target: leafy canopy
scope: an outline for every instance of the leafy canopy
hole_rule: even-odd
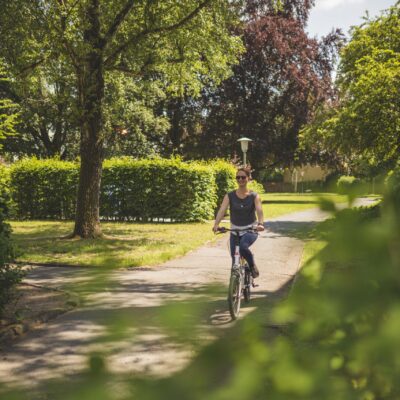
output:
[[[311,1],[288,0],[277,2],[265,0],[246,1],[242,16],[244,23],[240,30],[246,50],[242,56],[239,64],[233,67],[233,74],[219,88],[211,87],[204,91],[202,102],[195,102],[188,94],[180,104],[174,104],[172,108],[170,137],[175,150],[188,153],[192,156],[215,157],[223,155],[233,155],[237,148],[237,139],[242,136],[251,137],[254,141],[254,146],[251,151],[251,163],[257,167],[274,164],[279,165],[287,165],[293,161],[295,151],[297,147],[299,129],[310,119],[317,105],[331,96],[331,76],[337,48],[341,40],[340,32],[334,32],[320,41],[309,37],[304,29],[312,3]],[[208,143],[214,143],[211,149]]]
[[[400,111],[398,104],[400,89],[400,4],[398,3],[376,19],[367,21],[362,25],[354,28],[351,41],[342,51],[338,77],[339,98],[337,103],[321,111],[314,124],[304,130],[304,144],[314,151],[335,154],[331,159],[348,165],[354,172],[365,175],[373,175],[393,167],[397,161],[400,148]]]
[[[15,105],[9,98],[3,97],[0,92],[0,150],[2,145],[1,141],[9,135],[15,134],[15,125],[17,121],[18,115]],[[0,83],[8,81],[8,80],[5,74],[5,69],[0,61]]]
[[[16,152],[20,149],[27,153],[32,147],[39,156],[64,155],[76,155],[82,110],[79,106],[78,85],[84,70],[83,65],[89,49],[84,33],[88,26],[88,11],[92,4],[98,4],[100,37],[98,45],[101,50],[105,82],[104,121],[103,135],[110,149],[116,140],[116,155],[137,144],[138,151],[149,150],[144,136],[162,135],[168,127],[166,119],[154,112],[158,102],[166,96],[176,96],[184,91],[196,96],[204,85],[211,83],[218,84],[230,74],[229,66],[234,63],[242,49],[241,41],[238,35],[233,35],[231,27],[237,24],[236,4],[225,0],[165,0],[161,1],[139,0],[62,1],[54,0],[18,0],[12,2],[0,1],[2,12],[0,18],[0,56],[4,57],[7,70],[14,79],[8,86],[0,85],[0,90],[7,92],[23,109],[20,131],[23,135],[9,143],[10,151]],[[115,135],[115,127],[127,126],[131,141]]]

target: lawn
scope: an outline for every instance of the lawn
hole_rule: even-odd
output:
[[[179,224],[143,223],[103,223],[102,227],[106,237],[102,239],[93,240],[61,239],[72,231],[73,223],[56,221],[11,221],[13,232],[13,238],[19,249],[18,262],[54,263],[115,268],[148,265],[156,265],[176,257],[181,256],[209,241],[215,240],[215,236],[211,233],[212,222]],[[262,198],[264,211],[266,220],[288,213],[299,211],[318,206],[319,194],[263,194]],[[346,197],[333,194],[323,194],[334,202],[344,202]]]
[[[303,266],[319,253],[322,249],[326,246],[327,242],[322,240],[318,240],[314,239],[316,240],[311,240],[306,242],[304,248],[301,262],[301,266]]]
[[[277,217],[281,215],[298,211],[301,211],[319,206],[319,201],[322,197],[336,203],[343,203],[347,202],[347,196],[335,194],[336,193],[308,193],[304,194],[286,193],[269,193],[267,194],[262,194],[261,197],[262,200],[265,219],[269,219]]]
[[[108,267],[112,268],[159,264],[175,257],[180,256],[214,238],[210,223],[177,224],[123,223],[103,223],[102,228],[106,238],[93,240],[65,239],[61,238],[72,231],[73,222],[45,221],[26,221],[20,222],[12,221],[13,238],[19,249],[20,254],[17,260],[41,263],[58,263],[76,265]]]

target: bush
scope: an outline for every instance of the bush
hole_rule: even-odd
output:
[[[10,191],[9,187],[10,181],[10,170],[9,168],[5,166],[0,164],[0,200],[1,198],[0,205],[0,210],[3,211],[3,216],[8,216],[9,211],[10,195]]]
[[[339,194],[347,194],[352,191],[358,186],[359,182],[359,181],[356,177],[352,176],[342,176],[338,179],[337,184],[337,189]]]
[[[7,263],[11,261],[13,254],[12,248],[10,240],[10,236],[11,230],[9,225],[5,221],[5,214],[6,206],[4,198],[0,195],[0,269]]]
[[[165,159],[135,160],[128,158],[121,158],[104,161],[101,197],[101,215],[108,219],[115,219],[148,221],[158,219],[177,221],[196,221],[212,219],[216,204],[216,189],[215,178],[213,169],[207,166],[193,163],[185,163],[178,159]]]
[[[341,175],[337,172],[335,171],[328,173],[328,174],[325,178],[322,184],[323,188],[323,191],[331,192],[335,192],[338,190],[337,185],[337,183]]]
[[[5,306],[12,295],[12,290],[15,284],[19,283],[22,278],[22,273],[20,269],[16,267],[12,267],[8,264],[14,257],[14,249],[11,243],[10,237],[11,231],[10,225],[4,221],[7,210],[7,202],[4,196],[4,188],[0,186],[0,316],[1,316]]]
[[[210,219],[226,193],[236,188],[235,176],[236,168],[225,160],[216,160],[209,162],[184,162],[179,159],[151,159],[135,160],[131,158],[116,158],[104,161],[100,203],[100,215],[105,220],[127,220],[148,221],[157,220],[180,221],[198,221]],[[60,161],[56,159],[39,160],[35,159],[25,159],[11,166],[10,182],[16,217],[20,219],[74,219],[79,168],[77,163]],[[265,193],[262,185],[255,181],[251,181],[249,188],[260,193]]]
[[[214,160],[206,164],[213,168],[215,175],[215,180],[217,187],[217,205],[219,206],[221,203],[225,194],[235,189],[236,187],[236,182],[235,178],[236,174],[236,170],[235,166],[231,163],[227,161],[223,160]]]
[[[33,158],[23,160],[13,165],[11,169],[11,179],[12,197],[15,204],[15,209],[16,217],[20,219],[72,219],[75,214],[76,195],[79,169],[77,163],[61,161],[56,159],[37,160]]]
[[[8,186],[10,171],[9,167],[6,166],[0,163],[0,191],[5,190]]]
[[[202,165],[185,163],[177,159],[134,160],[129,158],[106,160],[103,167],[100,213],[103,219],[116,220],[138,220],[147,221],[161,218],[176,221],[196,221],[212,218],[216,200],[216,190],[214,174],[212,168]],[[13,165],[11,173],[12,194],[16,205],[16,216],[21,219],[73,219],[75,212],[76,202],[76,194],[79,170],[78,164],[51,159],[43,160],[27,159]]]
[[[263,185],[255,180],[251,180],[248,186],[249,189],[253,191],[259,193],[257,194],[261,194],[265,193],[265,189],[264,189]]]
[[[397,202],[400,202],[400,162],[399,165],[393,170],[388,173],[386,180],[386,184],[387,190],[393,198],[397,200]]]
[[[386,184],[385,203],[387,203],[394,207],[398,215],[400,214],[400,162],[394,170],[390,171],[385,182]]]
[[[218,205],[221,203],[225,194],[236,189],[237,185],[235,177],[236,177],[237,168],[231,163],[227,161],[223,160],[215,160],[208,163],[214,170],[217,187]],[[248,186],[250,190],[252,190],[260,194],[265,193],[263,185],[255,180],[251,180]]]

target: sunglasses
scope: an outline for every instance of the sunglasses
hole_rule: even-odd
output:
[[[245,176],[241,175],[237,175],[239,176],[236,176],[236,180],[243,180],[247,179],[247,176],[243,175]]]

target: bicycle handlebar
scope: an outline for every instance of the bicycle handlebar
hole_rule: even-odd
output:
[[[232,229],[223,227],[219,227],[217,231],[217,233],[225,233],[229,231],[234,233],[245,232],[249,232],[258,233],[258,230],[255,228],[237,229]]]

